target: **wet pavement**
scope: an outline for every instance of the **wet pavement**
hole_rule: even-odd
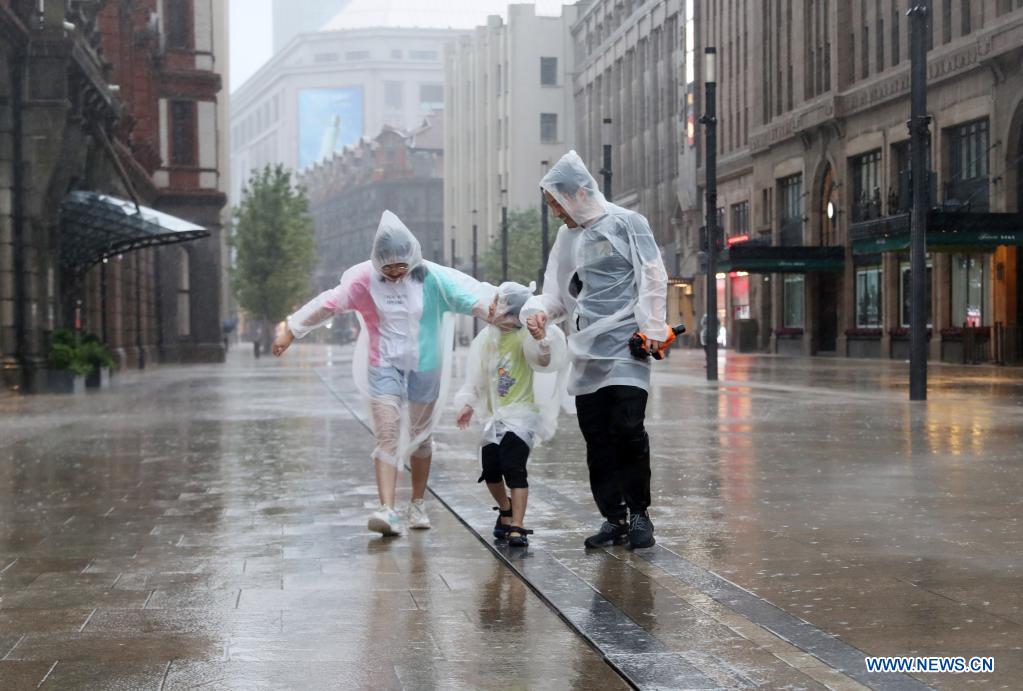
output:
[[[526,526],[537,530],[525,555],[490,544],[491,502],[477,479],[472,436],[446,423],[439,433],[430,507],[435,529],[387,541],[365,532],[365,517],[375,501],[367,432],[345,406],[355,404],[344,348],[305,346],[283,362],[236,355],[223,367],[165,368],[121,375],[115,388],[85,397],[0,398],[0,688],[494,688],[628,688],[623,676],[642,688],[1018,688],[1023,672],[1023,553],[1020,532],[1023,372],[1008,369],[932,367],[932,399],[922,406],[906,403],[904,363],[733,356],[723,359],[720,386],[706,384],[698,354],[680,351],[659,365],[649,408],[657,548],[584,551],[581,539],[599,523],[589,496],[581,438],[572,418],[563,417],[560,436],[530,458],[531,501]],[[866,675],[862,655],[994,655],[995,675]]]

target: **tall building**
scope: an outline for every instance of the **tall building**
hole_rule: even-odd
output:
[[[574,52],[569,30],[579,8],[567,5],[560,16],[537,16],[534,5],[509,5],[507,21],[493,15],[472,33],[449,43],[445,53],[445,173],[444,178],[446,246],[454,240],[459,269],[472,272],[473,225],[477,227],[476,249],[478,258],[499,237],[502,206],[516,211],[539,207],[541,200],[538,184],[545,160],[552,166],[575,142],[572,91]],[[558,224],[552,218],[550,237],[552,243]]]
[[[273,0],[272,12],[273,28],[273,53],[279,53],[297,35],[318,30],[346,6],[352,0],[299,0],[300,5],[296,5],[296,0]]]
[[[425,259],[445,264],[445,248],[443,244],[443,118],[438,111],[426,117],[420,127],[408,133],[387,126],[374,138],[365,140],[304,171],[297,181],[307,189],[310,202],[310,214],[315,224],[318,262],[312,281],[313,290],[322,291],[334,286],[345,270],[370,258],[373,240],[382,214],[387,209],[397,214],[419,239]]]
[[[18,3],[0,2],[0,231],[0,337],[4,383],[29,391],[45,389],[48,370],[47,356],[53,331],[64,326],[98,334],[113,350],[123,366],[143,366],[148,360],[221,359],[219,217],[225,196],[220,192],[216,110],[220,79],[216,72],[212,0],[176,3],[111,1],[101,7],[92,3]]]
[[[726,323],[733,338],[744,314],[758,323],[760,346],[779,353],[905,358],[908,352],[909,288],[909,31],[906,0],[719,2],[702,1],[696,6],[700,45],[718,48],[719,210],[728,244],[717,283]],[[927,37],[930,185],[928,247],[930,354],[935,361],[1019,361],[1022,355],[1023,285],[1018,247],[1023,244],[1021,205],[1023,169],[1023,4],[1020,0],[932,1]],[[734,280],[747,273],[746,287]]]
[[[701,226],[696,191],[691,185],[696,168],[691,146],[687,147],[684,123],[686,85],[683,68],[687,19],[685,12],[693,3],[676,0],[645,2],[639,0],[597,0],[581,11],[571,30],[576,56],[574,84],[576,148],[599,182],[604,143],[612,146],[611,186],[613,202],[643,214],[649,221],[671,278],[668,320],[686,322],[692,330],[694,281],[698,268],[693,242]],[[605,129],[604,119],[610,119],[610,132]]]
[[[316,33],[300,33],[231,96],[232,202],[236,204],[252,170],[279,163],[292,170],[302,170],[359,141],[360,137],[373,137],[386,126],[404,130],[416,129],[424,116],[443,105],[444,96],[442,55],[444,44],[484,19],[488,11],[499,5],[503,12],[505,0],[451,0],[435,7],[417,0],[352,0]]]

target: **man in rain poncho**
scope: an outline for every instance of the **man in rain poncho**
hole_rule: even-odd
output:
[[[647,334],[651,351],[660,349],[669,332],[666,317],[667,274],[647,220],[642,215],[608,203],[578,155],[571,150],[542,179],[540,185],[552,212],[564,221],[552,248],[544,282],[543,294],[530,299],[521,313],[530,331],[541,329],[548,320],[566,321],[572,368],[567,391],[576,397],[579,426],[586,441],[590,486],[598,508],[606,520],[598,532],[585,540],[587,548],[629,542],[634,548],[654,545],[653,525],[646,513],[650,503],[650,452],[644,423],[651,364],[632,356],[627,343],[636,330]]]
[[[368,529],[388,536],[403,532],[403,517],[411,528],[431,527],[423,502],[432,458],[432,430],[442,409],[449,383],[453,333],[451,313],[472,314],[486,319],[494,289],[455,270],[423,260],[419,242],[395,214],[384,211],[374,241],[371,259],[345,271],[338,286],[321,294],[288,318],[286,331],[274,342],[273,353],[279,357],[293,342],[345,311],[355,311],[362,325],[353,360],[353,377],[358,388],[368,399],[376,445],[372,453],[376,471],[380,507],[369,516]],[[394,510],[397,472],[407,459],[412,469],[412,499],[403,516]]]

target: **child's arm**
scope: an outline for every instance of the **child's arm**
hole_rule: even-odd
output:
[[[527,362],[533,370],[537,372],[556,371],[562,369],[568,361],[567,343],[563,332],[557,325],[546,323],[541,338],[531,337],[523,338],[523,352]]]
[[[489,330],[485,329],[472,341],[467,359],[465,380],[454,398],[454,406],[461,409],[456,419],[456,423],[459,429],[465,429],[471,420],[474,410],[480,407],[484,383],[482,374],[483,364],[483,340]]]

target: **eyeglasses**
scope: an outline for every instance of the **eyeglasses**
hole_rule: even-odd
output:
[[[382,271],[390,273],[403,272],[408,270],[409,266],[407,263],[396,263],[382,266]]]

